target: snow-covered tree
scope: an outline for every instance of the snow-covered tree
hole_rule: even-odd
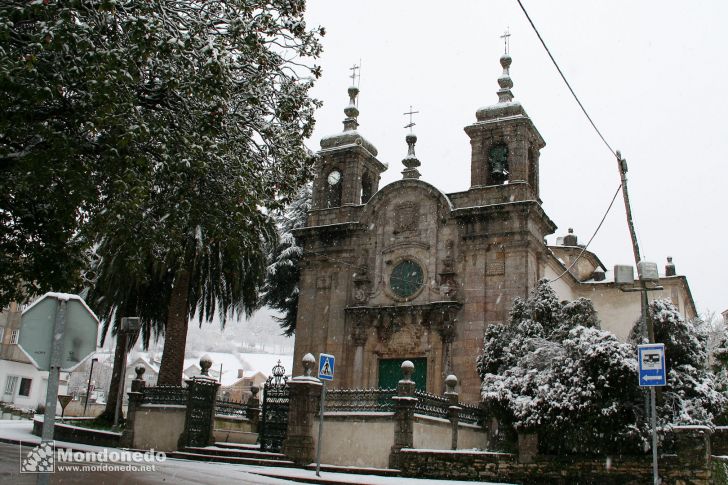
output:
[[[676,307],[669,300],[661,299],[650,302],[649,309],[655,332],[655,340],[665,344],[667,372],[667,385],[663,388],[658,405],[662,409],[658,412],[665,421],[679,424],[700,424],[711,423],[725,411],[726,399],[720,390],[715,374],[709,369],[707,347],[708,334],[706,325],[701,319],[685,320]]]
[[[249,312],[257,306],[269,247],[277,242],[276,226],[269,214],[287,205],[311,175],[311,160],[303,141],[313,131],[313,110],[320,104],[307,94],[319,69],[306,63],[320,54],[319,29],[309,29],[303,20],[304,0],[163,0],[117,2],[120,27],[131,40],[154,48],[141,60],[138,109],[145,114],[140,130],[149,133],[148,157],[129,167],[126,179],[105,193],[104,208],[92,222],[100,236],[96,251],[100,257],[97,282],[91,294],[96,308],[106,317],[139,315],[147,328],[163,328],[165,342],[158,384],[180,384],[188,321],[197,311],[201,322],[211,320],[216,313],[224,325],[229,316]]]
[[[157,45],[144,43],[145,21],[126,18],[125,25],[136,24],[136,29],[121,28],[122,12],[135,8],[135,2],[82,2],[5,0],[0,3],[0,265],[0,308],[10,300],[22,301],[45,291],[74,291],[81,287],[81,270],[87,263],[84,254],[91,242],[83,231],[103,201],[103,195],[112,184],[125,182],[124,173],[138,163],[148,138],[143,114],[136,109],[142,85],[139,60],[152,55]]]
[[[649,426],[644,405],[645,394],[638,385],[635,343],[621,343],[612,333],[600,330],[597,315],[590,301],[586,299],[559,303],[546,280],[541,280],[528,298],[514,301],[508,325],[491,325],[486,331],[483,353],[478,357],[477,365],[482,381],[482,398],[487,408],[506,428],[521,432],[537,432],[542,451],[554,453],[600,453],[642,451],[649,445]],[[700,323],[685,321],[670,302],[659,300],[649,304],[657,341],[665,343],[668,369],[668,385],[663,388],[658,403],[658,420],[661,430],[676,424],[711,424],[721,415],[726,403],[712,372],[707,369],[704,328]]]
[[[305,226],[307,215],[311,205],[312,187],[308,183],[299,192],[297,196],[287,208],[283,211],[278,219],[279,243],[269,255],[265,280],[261,295],[261,303],[281,312],[282,316],[276,318],[287,337],[295,333],[298,304],[300,265],[303,249],[297,245],[292,233],[295,229]]]
[[[515,299],[508,324],[489,326],[486,331],[483,353],[478,357],[477,364],[482,381],[482,398],[487,408],[506,428],[521,432],[538,432],[543,451],[554,453],[596,453],[619,450],[641,449],[646,432],[642,396],[637,386],[636,362],[632,346],[619,342],[613,334],[600,330],[596,312],[588,299],[560,303],[546,280],[541,280],[527,299]]]

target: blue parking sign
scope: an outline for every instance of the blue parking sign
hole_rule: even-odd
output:
[[[645,387],[666,386],[666,374],[665,351],[664,344],[650,344],[638,345],[639,383],[640,387]]]
[[[319,370],[318,375],[319,379],[332,381],[334,378],[335,362],[335,358],[333,355],[321,353],[319,356]]]

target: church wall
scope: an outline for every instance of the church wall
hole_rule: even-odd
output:
[[[557,280],[551,282],[551,286],[560,300],[572,300],[583,297],[591,300],[601,322],[602,329],[610,331],[622,341],[626,341],[636,321],[640,318],[641,311],[640,292],[623,292],[611,282],[595,283],[576,283],[568,274]],[[672,278],[661,278],[659,284],[665,288],[660,291],[652,291],[648,293],[650,302],[657,299],[669,299],[675,304],[684,318],[689,319],[695,316],[686,291],[686,285],[683,285],[682,276]],[[552,281],[564,271],[551,265],[546,265],[544,276]]]

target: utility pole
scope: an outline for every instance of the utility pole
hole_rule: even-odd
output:
[[[629,198],[626,174],[628,170],[626,159],[622,157],[619,150],[616,153],[620,175],[628,228],[630,233],[635,263],[638,269],[642,260],[632,215],[631,206]],[[653,323],[648,311],[648,302],[646,281],[639,277],[641,289],[641,307],[642,329],[645,330],[649,343],[654,343],[655,339]]]
[[[623,195],[628,226],[631,238],[635,263],[638,269],[640,286],[641,310],[641,324],[643,335],[647,337],[649,343],[655,343],[654,325],[649,314],[648,289],[646,283],[646,279],[642,277],[642,270],[641,265],[642,261],[631,209],[628,191],[626,174],[628,170],[626,159],[622,157],[619,150],[616,153],[622,186]],[[653,478],[654,485],[659,485],[660,482],[658,470],[657,436],[656,427],[656,394],[655,387],[650,387],[650,416],[652,431]]]

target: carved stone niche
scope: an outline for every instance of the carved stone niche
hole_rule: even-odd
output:
[[[367,249],[363,249],[360,255],[356,271],[354,275],[352,294],[354,302],[358,305],[362,305],[368,301],[370,297],[372,289],[372,283],[369,271],[369,254]]]
[[[442,262],[442,266],[439,275],[440,279],[439,292],[446,300],[455,301],[458,293],[459,285],[456,279],[455,265],[456,261],[454,254],[454,240],[447,240],[445,247],[445,256]]]

